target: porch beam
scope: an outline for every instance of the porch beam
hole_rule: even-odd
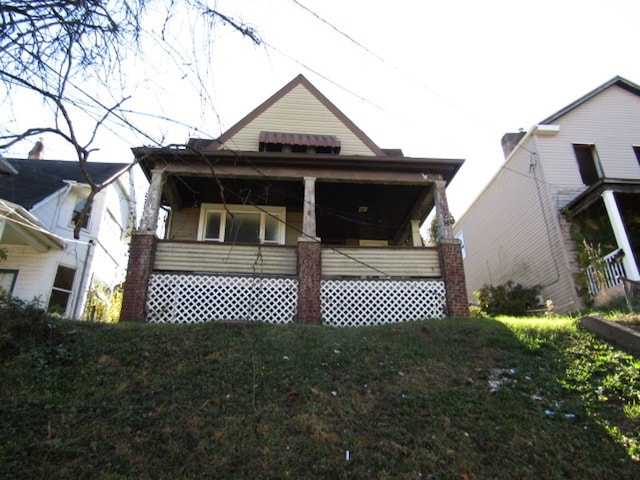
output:
[[[613,190],[606,190],[602,192],[602,197],[612,228],[618,247],[622,249],[624,253],[622,261],[626,274],[629,279],[637,281],[640,280],[640,276],[628,236],[627,235],[624,222],[618,208]]]

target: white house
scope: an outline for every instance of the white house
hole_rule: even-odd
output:
[[[553,301],[557,311],[569,311],[581,308],[587,300],[597,298],[602,292],[620,285],[621,277],[639,281],[638,264],[640,249],[640,98],[640,86],[620,77],[615,77],[524,132],[507,134],[502,138],[506,161],[454,228],[454,234],[464,242],[463,254],[469,301],[476,301],[472,293],[485,285],[498,285],[511,281],[529,287],[537,285],[542,286],[542,296]]]
[[[79,238],[74,238],[74,229],[79,213],[87,200],[90,189],[77,161],[40,160],[42,159],[1,159],[0,164],[0,247],[6,258],[0,261],[0,286],[16,297],[29,301],[36,299],[47,309],[75,319],[97,319],[107,314],[116,292],[125,278],[130,234],[135,221],[135,195],[132,177],[127,164],[87,162],[86,169],[95,184],[111,183],[96,195],[80,230]]]

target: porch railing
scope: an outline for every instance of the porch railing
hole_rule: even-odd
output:
[[[622,250],[618,249],[603,257],[587,268],[585,270],[588,283],[589,293],[594,296],[601,291],[614,287],[621,284],[623,279],[626,275],[621,259]]]

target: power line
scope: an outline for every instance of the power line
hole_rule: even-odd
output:
[[[488,122],[483,121],[437,92],[387,60],[371,50],[356,40],[350,35],[346,33],[301,3],[297,0],[291,0],[297,5],[304,10],[345,38],[359,48],[404,76],[423,89],[459,111],[480,124],[485,126],[489,126]]]

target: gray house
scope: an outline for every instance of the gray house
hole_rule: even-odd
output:
[[[505,163],[454,227],[454,235],[464,242],[463,254],[469,301],[475,302],[473,292],[485,285],[498,285],[510,281],[529,287],[541,285],[543,300],[551,299],[557,311],[577,310],[593,299],[600,300],[614,289],[621,290],[621,278],[639,280],[638,263],[640,246],[640,86],[620,77],[616,77],[525,131],[509,133],[502,138]]]

